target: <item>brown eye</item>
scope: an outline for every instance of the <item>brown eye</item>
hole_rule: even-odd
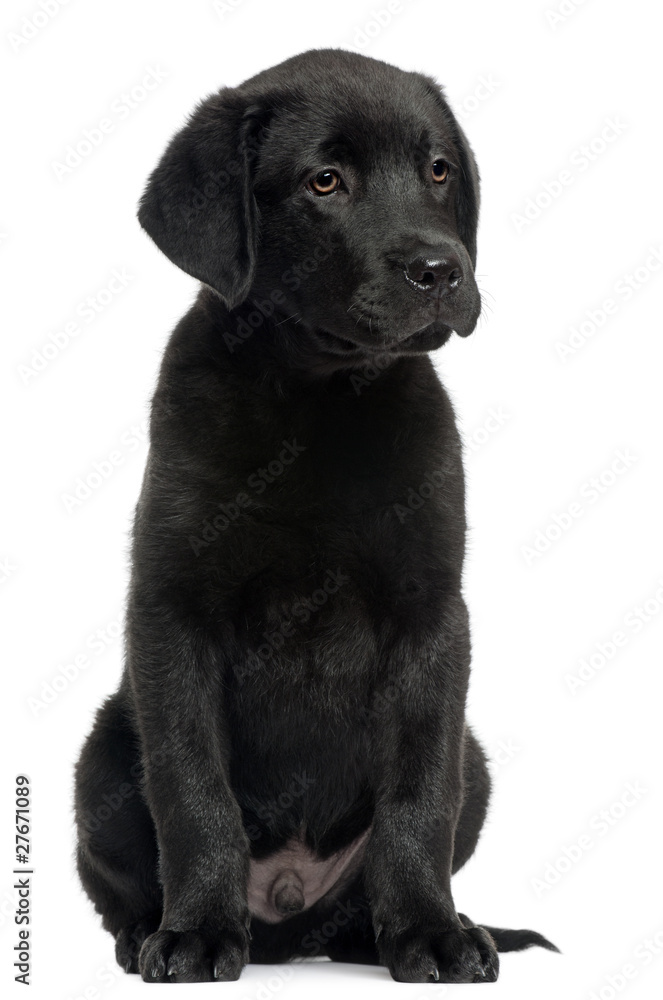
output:
[[[449,173],[449,166],[447,162],[441,159],[435,161],[432,165],[431,171],[433,180],[437,183],[442,184],[447,180]]]
[[[308,186],[316,195],[327,195],[332,193],[340,187],[341,179],[339,175],[333,170],[326,170],[318,174],[309,181]]]

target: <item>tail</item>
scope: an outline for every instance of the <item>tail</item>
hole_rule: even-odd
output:
[[[517,930],[498,928],[485,925],[480,925],[493,938],[498,952],[521,951],[533,946],[538,946],[559,953],[560,949],[538,932],[523,929]],[[462,923],[467,927],[477,926],[463,914],[459,914]]]

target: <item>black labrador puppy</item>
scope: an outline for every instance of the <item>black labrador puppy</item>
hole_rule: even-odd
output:
[[[449,880],[474,851],[487,808],[490,781],[483,752],[464,719],[471,647],[461,585],[466,526],[460,444],[451,404],[426,353],[474,330],[481,308],[474,274],[479,197],[477,168],[467,141],[434,80],[343,50],[307,52],[203,101],[171,142],[150,178],[138,212],[143,227],[169,259],[203,283],[196,301],[169,338],[152,407],[150,452],[134,523],[132,569],[126,624],[126,667],[119,689],[102,707],[76,767],[78,866],[83,885],[114,937],[119,964],[150,982],[234,980],[247,962],[274,962],[320,954],[339,961],[383,964],[398,981],[495,981],[500,951],[552,945],[538,933],[480,927],[456,911]]]

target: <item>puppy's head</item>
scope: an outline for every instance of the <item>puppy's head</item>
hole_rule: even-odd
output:
[[[464,337],[474,329],[480,312],[480,298],[474,277],[479,199],[478,171],[468,142],[433,79],[342,50],[313,50],[255,76],[236,89],[224,89],[198,105],[186,126],[174,137],[149,180],[138,211],[141,225],[174,263],[215,290],[231,310],[246,302],[270,301],[283,317],[292,317],[330,353],[352,356],[386,350],[395,354],[433,350],[447,340],[453,329]]]

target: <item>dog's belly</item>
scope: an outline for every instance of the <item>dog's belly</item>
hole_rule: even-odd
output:
[[[251,857],[248,890],[248,903],[251,914],[268,923],[277,923],[312,906],[325,895],[333,890],[337,891],[348,884],[361,867],[366,843],[372,831],[370,827],[346,847],[324,859],[319,858],[304,842],[302,834],[290,838],[286,844],[268,857],[257,859]]]

